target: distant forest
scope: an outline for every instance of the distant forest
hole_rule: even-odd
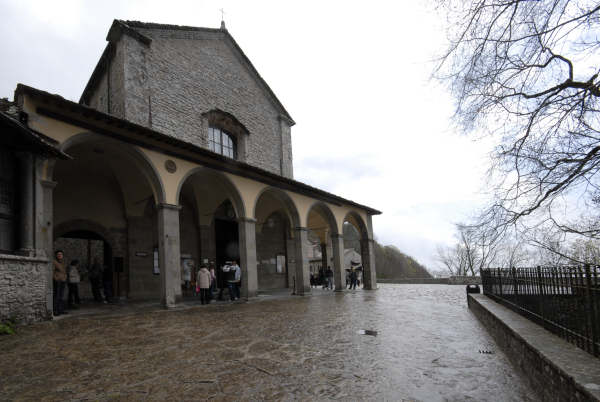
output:
[[[375,253],[377,277],[385,279],[416,278],[430,278],[431,276],[424,266],[420,264],[411,257],[403,253],[396,247],[391,245],[385,246],[375,241]],[[350,224],[345,224],[343,228],[344,244],[345,248],[354,248],[360,255],[360,236],[356,229]]]

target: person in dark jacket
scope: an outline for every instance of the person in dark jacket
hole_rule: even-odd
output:
[[[358,276],[357,273],[356,269],[353,267],[350,272],[350,289],[356,289]]]
[[[333,290],[333,277],[334,275],[332,270],[330,266],[328,266],[326,272],[326,283],[328,289]]]

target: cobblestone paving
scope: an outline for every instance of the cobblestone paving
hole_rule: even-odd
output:
[[[177,311],[156,310],[73,317],[21,328],[18,335],[0,337],[0,400],[321,400],[526,401],[537,400],[531,389],[518,377],[504,355],[467,308],[463,286],[431,285],[381,285],[377,292],[359,291],[239,304],[200,306]],[[377,330],[377,336],[360,335],[359,330]]]

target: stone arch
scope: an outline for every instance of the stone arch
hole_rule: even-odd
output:
[[[280,189],[275,187],[267,186],[260,191],[257,195],[254,202],[252,217],[256,219],[257,215],[257,207],[261,198],[265,195],[269,194],[279,201],[285,206],[284,210],[293,228],[297,228],[301,226],[301,222],[300,217],[297,206],[292,198],[284,191]]]
[[[370,239],[370,237],[367,225],[364,221],[362,217],[355,211],[349,211],[344,217],[343,222],[348,222],[352,224],[358,231],[362,239]]]
[[[217,179],[225,188],[228,198],[232,204],[237,217],[246,217],[246,207],[239,191],[236,185],[226,175],[219,171],[205,167],[199,166],[188,171],[179,181],[176,193],[176,199],[178,204],[180,203],[180,199],[183,186],[189,178],[197,174],[209,176]]]
[[[61,223],[54,228],[54,238],[56,239],[62,236],[71,232],[80,231],[86,231],[95,233],[108,243],[113,250],[116,248],[113,240],[110,235],[110,233],[105,227],[98,223],[89,220],[83,219],[76,219]]]
[[[321,201],[315,201],[308,209],[306,217],[307,227],[308,225],[309,219],[311,212],[316,212],[322,216],[329,225],[331,230],[331,234],[336,234],[340,233],[340,228],[338,228],[338,224],[336,219],[333,213],[327,204]]]
[[[92,143],[95,141],[102,141],[130,158],[148,182],[153,193],[155,203],[158,204],[166,202],[165,189],[160,175],[151,160],[135,146],[92,132],[82,132],[69,138],[59,145],[59,149],[68,154],[68,150],[74,146],[87,143]],[[54,177],[54,169],[56,164],[56,160],[50,160],[47,165],[46,172],[47,178],[52,180]]]

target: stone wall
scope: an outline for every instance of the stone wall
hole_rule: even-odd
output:
[[[250,131],[237,141],[243,144],[242,154],[238,159],[252,165],[289,178],[293,178],[291,128],[286,119],[280,119],[280,112],[275,106],[268,93],[245,63],[224,32],[192,31],[135,28],[152,39],[151,45],[146,45],[127,35],[122,35],[116,44],[116,52],[110,64],[109,92],[110,96],[110,113],[207,149],[208,124],[203,114],[216,108],[234,116]],[[97,87],[90,99],[90,106],[102,109],[101,94],[107,90],[105,77]]]
[[[256,246],[257,264],[258,286],[258,290],[276,289],[288,287],[287,270],[285,266],[282,273],[277,273],[277,255],[286,255],[285,223],[278,214],[273,214],[268,220],[272,226],[271,228],[267,223],[261,225],[257,225],[256,236]]]
[[[30,323],[51,318],[52,312],[47,310],[46,290],[50,264],[47,259],[24,257],[8,255],[0,255],[0,321],[8,319],[15,319],[20,323]]]
[[[600,401],[600,388],[597,384],[600,377],[600,367],[597,363],[597,358],[570,344],[541,327],[481,294],[468,294],[467,299],[469,308],[486,328],[514,365],[540,395],[543,401]]]

